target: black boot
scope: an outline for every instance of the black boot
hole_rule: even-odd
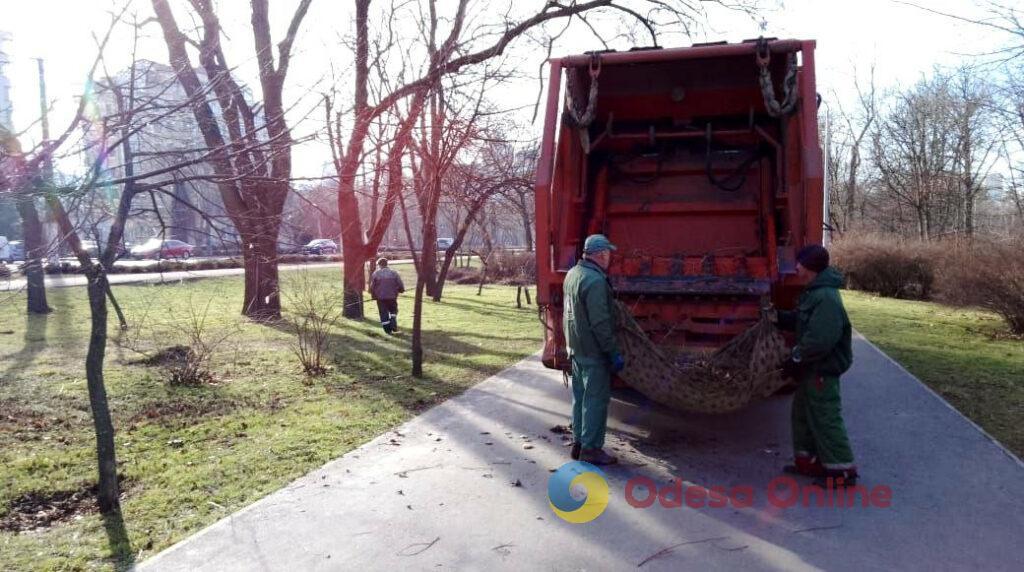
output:
[[[814,485],[822,488],[826,488],[831,478],[832,489],[836,489],[855,486],[859,477],[856,467],[847,469],[830,469],[826,468],[824,475],[815,479]]]
[[[580,460],[595,465],[609,465],[616,464],[618,461],[616,457],[607,453],[603,449],[597,448],[599,449],[581,449]]]

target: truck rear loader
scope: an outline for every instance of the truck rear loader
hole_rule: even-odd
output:
[[[822,151],[819,144],[813,41],[762,39],[733,44],[697,44],[686,48],[596,52],[552,60],[542,141],[535,188],[538,299],[545,328],[543,363],[549,368],[569,370],[562,325],[562,283],[567,272],[578,261],[586,235],[604,232],[618,247],[608,273],[617,295],[649,338],[661,345],[689,351],[718,349],[759,321],[764,304],[791,309],[802,287],[796,281],[795,253],[805,245],[822,243],[824,212]]]

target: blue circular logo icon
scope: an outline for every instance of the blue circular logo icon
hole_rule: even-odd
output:
[[[585,462],[573,461],[563,465],[550,476],[548,484],[548,492],[550,505],[555,514],[567,522],[576,523],[584,523],[592,521],[601,515],[607,507],[609,498],[609,489],[605,474],[598,467]]]

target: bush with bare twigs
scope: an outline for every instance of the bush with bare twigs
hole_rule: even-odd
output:
[[[937,266],[942,256],[942,249],[938,245],[909,241],[900,241],[887,237],[862,235],[844,237],[833,244],[831,248],[832,262],[845,276],[848,288],[866,291],[893,298],[929,300],[935,288]]]
[[[453,268],[449,271],[448,280],[460,284],[478,284],[481,280],[481,271],[485,283],[521,286],[533,285],[536,280],[536,260],[534,252],[503,250],[494,250],[489,256],[479,255],[483,268]]]
[[[285,290],[285,297],[288,309],[293,316],[289,323],[295,335],[292,348],[305,374],[310,377],[324,375],[329,370],[324,362],[331,343],[330,334],[341,318],[341,301],[332,290],[325,289],[305,273],[301,273],[289,281]]]
[[[210,300],[200,310],[190,301],[184,323],[178,326],[182,328],[187,344],[186,351],[178,351],[179,357],[164,364],[163,369],[168,373],[168,380],[171,385],[199,385],[213,381],[214,377],[209,367],[211,359],[219,347],[223,344],[235,333],[235,329],[216,327],[208,322]]]
[[[220,347],[237,333],[237,328],[211,324],[208,319],[211,299],[200,308],[190,300],[181,320],[172,323],[155,325],[148,322],[148,312],[133,316],[127,329],[120,332],[115,340],[116,346],[138,353],[143,357],[138,363],[159,368],[163,373],[169,385],[176,386],[196,386],[213,382],[215,377],[210,367],[211,360]],[[168,339],[178,342],[169,346],[165,345]],[[147,343],[142,340],[147,336],[151,336],[153,340]]]
[[[940,272],[939,299],[945,303],[958,306],[983,308],[1001,316],[1015,335],[1024,335],[1024,238],[1011,241],[1001,242],[976,240],[973,244],[953,249],[950,255],[950,263],[943,265]]]

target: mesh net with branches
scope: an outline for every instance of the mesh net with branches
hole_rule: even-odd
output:
[[[626,357],[626,368],[618,375],[629,385],[654,401],[678,410],[700,413],[723,413],[738,410],[756,400],[769,396],[789,383],[781,374],[781,366],[788,354],[784,339],[777,329],[771,316],[765,313],[756,324],[717,350],[693,354],[686,354],[659,346],[645,333],[624,304],[618,302],[619,340]]]

